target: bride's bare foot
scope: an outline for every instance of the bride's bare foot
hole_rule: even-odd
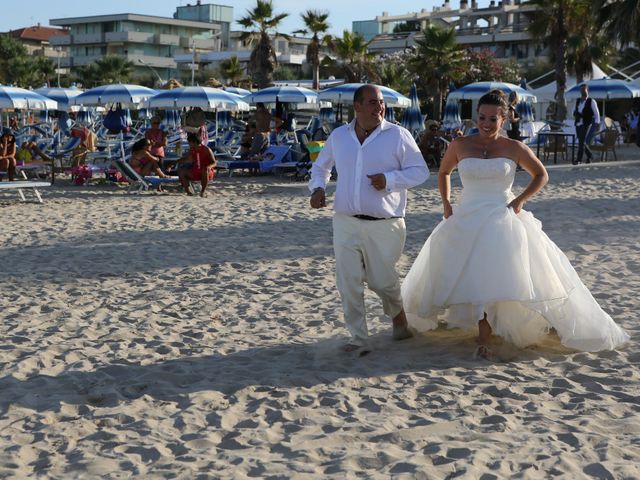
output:
[[[487,320],[486,312],[484,316],[478,323],[479,334],[477,340],[478,346],[474,354],[474,358],[479,358],[490,359],[493,357],[493,353],[488,346],[492,332],[491,326]]]
[[[492,360],[494,355],[493,354],[492,350],[486,345],[482,344],[477,347],[474,353],[474,358],[481,358],[487,360]]]

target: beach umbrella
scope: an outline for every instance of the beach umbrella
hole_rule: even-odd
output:
[[[259,103],[290,103],[303,104],[310,103],[317,104],[318,94],[312,90],[301,87],[283,86],[277,86],[275,87],[269,87],[247,95],[243,97],[244,101],[252,104]]]
[[[513,92],[516,92],[521,100],[527,100],[533,102],[537,101],[535,95],[528,91],[514,84],[505,82],[492,82],[486,81],[484,82],[475,82],[459,88],[449,93],[448,100],[476,100],[480,98],[485,94],[492,90],[497,89],[502,91],[508,95]]]
[[[336,122],[336,114],[335,110],[331,107],[321,107],[318,116],[321,123],[324,122],[328,122],[326,123],[332,124]]]
[[[385,120],[389,122],[396,123],[395,114],[393,107],[391,107],[385,106],[385,112],[384,116]]]
[[[352,104],[356,90],[366,84],[360,83],[348,83],[321,91],[318,95],[318,101],[329,101],[336,104]],[[409,98],[388,87],[375,85],[380,89],[385,103],[389,107],[396,107],[405,108],[410,106],[411,102]]]
[[[144,105],[149,108],[168,108],[173,109],[189,107],[198,107],[204,110],[215,111],[221,110],[242,111],[247,111],[250,107],[240,96],[226,92],[217,88],[197,86],[190,86],[188,87],[176,88],[164,91],[150,98]]]
[[[593,79],[574,86],[565,93],[565,98],[570,99],[576,99],[581,96],[580,89],[581,85],[585,83],[589,86],[589,96],[595,99],[601,100],[622,99],[627,99],[640,97],[640,87],[630,82],[617,79],[605,78]]]
[[[242,96],[243,97],[247,95],[251,94],[251,91],[249,90],[237,87],[229,86],[222,87],[222,89],[227,92]]]
[[[164,118],[162,123],[166,129],[175,129],[181,125],[181,115],[179,110],[168,109],[164,111]]]
[[[527,101],[520,101],[516,106],[516,112],[517,112],[521,122],[530,122],[534,121],[534,115],[531,103]]]
[[[442,122],[444,127],[448,130],[452,130],[461,126],[462,122],[460,115],[458,101],[454,99],[448,99],[445,105],[444,113]]]
[[[93,117],[92,113],[89,109],[85,107],[81,107],[76,114],[76,123],[83,125],[88,125],[92,123],[93,123]]]
[[[5,109],[45,110],[55,110],[59,107],[56,101],[32,91],[16,87],[0,86],[0,108]]]
[[[402,126],[411,132],[414,137],[416,137],[418,133],[424,130],[424,118],[420,110],[420,105],[417,92],[417,88],[414,82],[411,87],[410,90],[409,98],[411,102],[410,106],[404,111],[401,123]]]
[[[58,103],[58,110],[64,110],[68,111],[73,107],[71,100],[81,94],[83,91],[76,87],[67,88],[57,87],[42,87],[33,91],[37,92],[36,93],[54,100]]]
[[[118,103],[125,107],[138,108],[146,100],[156,95],[157,91],[140,85],[122,84],[113,84],[95,87],[82,93],[71,100],[75,105],[94,105],[103,106],[107,104]]]
[[[630,99],[640,97],[640,88],[634,83],[617,79],[604,78],[593,79],[574,86],[565,93],[565,99],[576,99],[581,97],[580,89],[582,84],[586,83],[589,88],[589,97],[603,101],[603,111],[602,116],[605,117],[606,107],[606,100],[619,99]]]

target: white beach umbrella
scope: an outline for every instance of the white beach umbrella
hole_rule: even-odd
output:
[[[477,100],[490,91],[496,89],[500,90],[508,95],[512,92],[516,92],[521,100],[526,100],[530,102],[536,102],[537,100],[535,95],[515,84],[504,82],[494,82],[485,81],[481,82],[475,82],[464,86],[450,92],[447,98],[447,101],[455,99],[456,100]]]
[[[16,87],[0,86],[0,108],[5,109],[45,110],[55,110],[59,107],[56,101],[33,91]]]
[[[337,104],[352,104],[354,99],[354,95],[357,89],[366,84],[363,83],[348,83],[321,91],[318,95],[318,101],[328,101]],[[384,100],[387,107],[396,107],[405,108],[411,106],[411,99],[388,87],[374,85],[380,89]]]
[[[244,101],[242,97],[217,88],[196,86],[190,86],[163,91],[145,102],[145,106],[149,108],[168,108],[173,109],[189,107],[198,107],[204,110],[215,111],[247,111],[251,108],[248,103]]]
[[[56,101],[58,110],[64,110],[68,111],[73,107],[72,100],[83,92],[82,90],[76,87],[67,88],[59,87],[42,87],[33,91],[43,96],[47,97]]]
[[[259,103],[277,103],[275,102],[302,104],[310,103],[315,104],[318,100],[318,93],[303,87],[282,86],[280,87],[269,87],[247,95],[243,99],[247,102],[252,104]]]
[[[73,104],[86,106],[93,105],[103,106],[108,104],[119,103],[124,107],[137,108],[146,100],[156,95],[157,91],[140,85],[124,84],[114,84],[95,87],[80,94],[72,99]]]

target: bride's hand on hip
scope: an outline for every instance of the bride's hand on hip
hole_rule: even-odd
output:
[[[443,215],[445,219],[448,219],[452,214],[453,216],[453,211],[452,207],[450,203],[447,202],[443,204]]]
[[[516,197],[515,199],[511,201],[508,205],[508,208],[512,208],[514,212],[514,213],[519,214],[523,207],[524,203],[525,202],[520,199]]]

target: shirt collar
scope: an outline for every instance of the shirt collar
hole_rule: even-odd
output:
[[[391,123],[387,121],[383,118],[381,124],[379,125],[380,129],[380,131],[383,131],[391,127]],[[355,118],[348,124],[348,128],[353,131],[355,131],[356,118],[355,120]]]

